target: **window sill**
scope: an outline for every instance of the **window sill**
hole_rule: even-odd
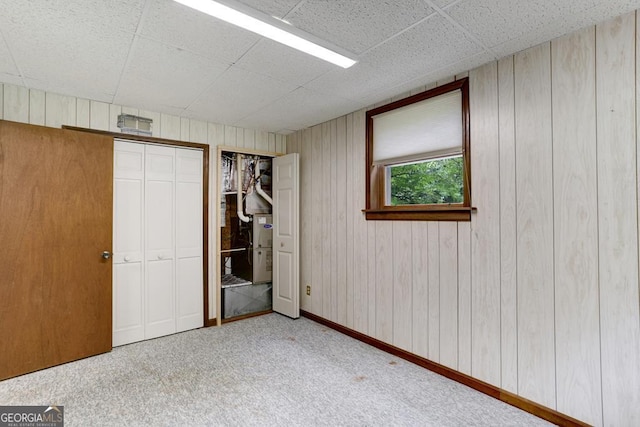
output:
[[[385,209],[363,209],[362,211],[365,215],[366,220],[393,220],[416,221],[456,221],[467,222],[471,221],[471,213],[478,209],[474,207],[460,207],[439,207],[436,209],[418,209],[414,208],[408,209],[397,208]]]

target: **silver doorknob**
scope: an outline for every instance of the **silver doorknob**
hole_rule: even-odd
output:
[[[102,258],[106,260],[110,259],[110,258],[112,254],[108,251],[103,251],[102,254]]]

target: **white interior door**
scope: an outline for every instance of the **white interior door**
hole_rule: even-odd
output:
[[[274,158],[272,167],[273,195],[274,204],[273,211],[274,232],[273,237],[273,310],[292,318],[299,318],[299,154],[294,153],[288,155]]]
[[[144,184],[144,145],[119,141],[115,140],[114,148],[113,259],[113,333],[112,346],[118,346],[144,339],[144,315],[143,292],[144,275],[143,262],[143,216]]]
[[[176,308],[177,312],[176,321],[177,332],[202,327],[204,323],[203,303],[204,299],[203,282],[203,230],[202,226],[203,208],[202,201],[203,187],[203,152],[199,150],[183,149],[176,149]]]
[[[175,148],[149,145],[146,149],[145,182],[145,229],[146,286],[145,291],[146,339],[158,337],[176,332],[175,313],[175,211]]]

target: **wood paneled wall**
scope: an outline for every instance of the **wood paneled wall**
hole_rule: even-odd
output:
[[[473,203],[478,209],[470,222],[366,222],[361,211],[365,205],[365,111],[359,111],[287,136],[287,151],[301,153],[301,261],[302,309],[452,368],[594,425],[640,426],[640,306],[638,272],[639,152],[638,148],[640,59],[635,12],[541,45],[470,71],[472,174]],[[311,284],[311,296],[303,291]]]
[[[211,146],[210,155],[210,210],[209,248],[210,264],[215,267],[209,269],[209,318],[216,319],[216,297],[214,273],[217,269],[217,261],[215,245],[219,210],[214,206],[216,198],[215,193],[217,178],[216,158],[217,154],[215,147],[219,145],[240,147],[273,152],[284,152],[286,140],[284,135],[251,130],[149,111],[140,110],[123,106],[35,90],[23,87],[0,83],[0,119],[58,128],[64,125],[83,127],[92,129],[119,132],[117,125],[117,116],[121,114],[133,114],[153,119],[153,136],[182,141],[207,144]]]

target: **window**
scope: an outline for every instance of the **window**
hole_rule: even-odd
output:
[[[459,221],[470,220],[471,204],[470,193],[469,123],[468,78],[451,83],[369,111],[366,116],[367,160],[368,169],[366,218],[376,220],[397,219],[402,220],[446,220]]]

